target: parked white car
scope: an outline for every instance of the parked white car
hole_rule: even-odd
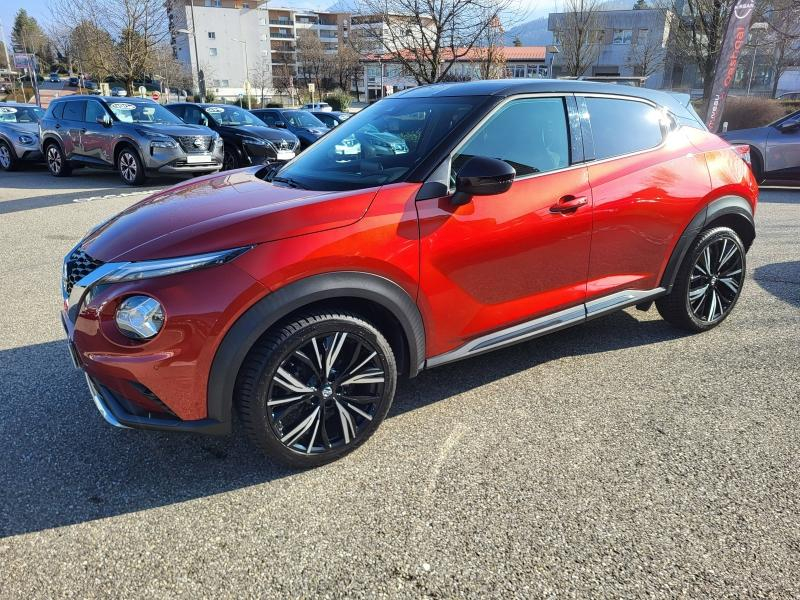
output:
[[[304,104],[301,108],[304,110],[330,112],[334,109],[328,103],[322,102],[318,102],[316,103],[310,103]]]

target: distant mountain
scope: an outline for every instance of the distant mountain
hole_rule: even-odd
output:
[[[552,34],[547,28],[548,21],[547,17],[542,17],[516,26],[506,30],[504,38],[504,44],[508,46],[512,45],[515,38],[518,36],[523,46],[540,46],[552,44]]]

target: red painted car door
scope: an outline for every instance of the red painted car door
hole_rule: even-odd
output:
[[[671,253],[684,229],[701,208],[710,189],[709,173],[703,155],[693,147],[684,133],[671,125],[662,112],[647,102],[631,99],[600,97],[585,97],[585,103],[591,124],[592,139],[595,162],[587,163],[594,204],[592,246],[587,289],[587,301],[624,290],[651,290],[657,288]],[[624,135],[619,129],[624,123]]]
[[[454,207],[449,196],[417,201],[420,226],[421,259],[419,304],[427,320],[428,357],[452,350],[472,338],[584,302],[592,222],[591,196],[586,167],[570,165],[569,137],[564,97],[536,97],[511,100],[499,106],[454,153],[451,162],[451,183],[459,167],[472,155],[503,159],[516,168],[516,178],[509,191],[495,196],[474,196],[469,203]]]

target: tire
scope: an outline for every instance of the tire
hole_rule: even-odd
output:
[[[7,171],[13,171],[17,169],[19,165],[19,162],[13,149],[8,143],[3,140],[0,140],[0,170]]]
[[[735,231],[727,227],[715,227],[701,232],[685,256],[678,271],[671,293],[657,300],[656,307],[663,318],[675,326],[693,332],[701,332],[714,328],[727,318],[738,300],[743,286],[746,270],[746,252],[741,240]]]
[[[236,152],[229,149],[225,147],[223,158],[222,171],[231,170],[239,168],[239,160]]]
[[[63,151],[58,143],[52,142],[45,146],[45,158],[50,174],[56,177],[65,177],[70,175],[72,170],[64,155]]]
[[[236,403],[244,426],[251,440],[267,454],[293,467],[308,468],[326,464],[354,450],[371,436],[386,416],[394,397],[397,377],[396,361],[390,345],[377,328],[361,317],[347,312],[313,312],[273,328],[252,348],[240,371],[236,388]]]
[[[146,178],[143,164],[136,151],[126,145],[120,152],[117,158],[117,169],[123,182],[130,186],[140,186],[144,183]]]

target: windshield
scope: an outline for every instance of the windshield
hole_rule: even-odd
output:
[[[477,105],[485,101],[485,97],[475,96],[464,97],[400,98],[383,100],[356,114],[331,131],[276,173],[272,180],[278,183],[316,190],[336,191],[361,189],[400,181],[415,167],[424,161],[435,147],[454,129],[460,126]]]
[[[284,111],[284,116],[292,126],[304,128],[326,128],[325,124],[310,113],[305,111]]]
[[[11,123],[38,123],[44,115],[45,111],[39,107],[19,106],[15,107],[9,106],[0,106],[0,122]]]
[[[183,122],[177,117],[160,105],[153,102],[111,102],[108,106],[119,121],[127,123],[157,123],[182,124]]]
[[[241,108],[233,106],[230,107],[216,106],[205,107],[205,110],[216,124],[228,126],[265,126],[265,123],[247,111]]]

